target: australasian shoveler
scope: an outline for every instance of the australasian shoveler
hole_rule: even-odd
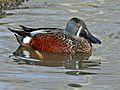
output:
[[[73,18],[69,20],[65,29],[53,28],[30,28],[20,25],[20,26],[22,30],[23,31],[19,30],[15,30],[8,28],[10,31],[14,33],[16,37],[18,42],[22,45],[40,51],[50,52],[57,53],[87,53],[91,52],[92,46],[92,44],[90,43],[97,44],[101,44],[101,41],[92,35],[88,30],[86,25],[84,21],[78,18]]]

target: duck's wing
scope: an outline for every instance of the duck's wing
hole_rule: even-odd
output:
[[[30,38],[35,35],[38,34],[45,33],[45,34],[49,33],[53,33],[62,32],[59,30],[63,30],[61,29],[58,30],[54,28],[30,28],[22,26],[22,28],[25,28],[23,29],[18,29],[8,28],[8,31],[9,29],[12,33],[13,32],[17,39],[20,44],[23,42],[24,38],[29,37]]]
[[[32,28],[21,25],[19,25],[23,30],[27,32],[31,32],[40,30],[44,30],[48,32],[54,31],[58,30],[56,31],[63,31],[63,29],[57,28]]]
[[[40,28],[30,28],[22,25],[18,25],[25,31],[30,32],[38,30],[40,30]]]

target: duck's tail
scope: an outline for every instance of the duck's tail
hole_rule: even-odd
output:
[[[25,31],[22,31],[18,30],[20,31],[13,29],[9,28],[7,29],[14,33],[15,37],[16,35],[17,40],[21,45],[22,43],[24,38],[27,36],[31,37],[31,34],[30,33]]]

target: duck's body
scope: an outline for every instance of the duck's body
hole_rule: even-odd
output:
[[[44,33],[33,36],[29,43],[30,47],[32,47],[34,49],[41,51],[53,52],[58,53],[62,53],[62,52],[66,53],[81,52],[90,52],[91,48],[91,46],[88,41],[83,38],[79,39],[77,39],[75,38],[60,32],[56,32],[54,33],[50,33],[44,34]]]
[[[18,31],[9,29],[14,33],[17,38],[18,42],[22,45],[30,47],[36,50],[49,52],[58,53],[76,53],[80,52],[85,53],[89,53],[91,51],[92,47],[91,42],[94,43],[100,43],[102,42],[93,36],[90,33],[87,29],[87,28],[84,22],[80,19],[76,18],[72,18],[71,21],[70,19],[65,30],[64,29],[54,28],[29,28],[22,26],[21,26],[24,31]],[[88,37],[85,35],[89,34],[91,35],[92,38],[89,40],[89,35]],[[83,30],[85,29],[86,31]]]

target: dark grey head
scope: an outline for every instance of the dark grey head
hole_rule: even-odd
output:
[[[71,35],[72,36],[83,37],[89,41],[90,42],[96,44],[101,44],[101,41],[91,34],[88,30],[86,25],[84,21],[78,18],[73,18],[69,20],[66,27],[65,32]]]

